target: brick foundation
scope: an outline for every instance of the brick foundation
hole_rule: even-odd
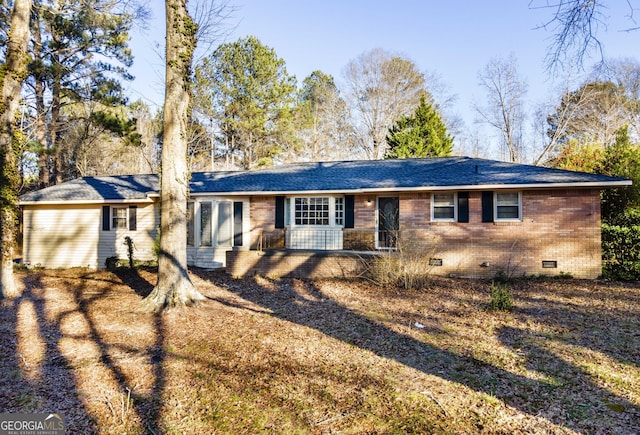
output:
[[[371,253],[356,253],[329,251],[283,251],[273,250],[271,251],[228,251],[226,255],[226,272],[230,275],[236,277],[259,275],[271,277],[297,277],[301,278],[354,277],[360,275],[363,270],[363,261],[375,254]]]

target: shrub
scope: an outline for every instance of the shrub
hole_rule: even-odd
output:
[[[398,241],[395,251],[388,251],[383,253],[379,256],[365,263],[365,274],[378,285],[383,286],[390,286],[408,289],[422,289],[429,283],[431,267],[430,262],[431,255],[418,246],[403,245]]]
[[[602,244],[603,266],[603,274],[606,278],[618,280],[635,280],[640,278],[640,225],[631,225],[627,226],[617,225],[611,225],[604,223],[602,225]]]
[[[513,301],[512,296],[507,283],[503,282],[497,283],[495,281],[491,283],[490,290],[490,298],[489,309],[494,310],[509,311],[513,309]]]
[[[127,235],[124,239],[124,243],[127,247],[128,258],[129,262],[129,268],[133,269],[134,267],[134,247],[135,249],[134,243],[132,238],[128,236]]]
[[[118,264],[120,260],[115,256],[110,257],[106,258],[105,263],[107,270],[113,271],[117,269],[118,268]]]

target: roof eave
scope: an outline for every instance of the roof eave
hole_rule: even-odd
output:
[[[134,203],[136,204],[153,203],[153,198],[150,197],[146,198],[120,199],[83,200],[53,200],[19,201],[18,206],[35,205],[69,205],[114,204],[122,204],[124,203],[129,204]]]
[[[520,190],[543,189],[578,188],[595,188],[599,189],[632,186],[631,180],[618,180],[620,181],[598,182],[582,182],[548,183],[508,184],[459,185],[445,186],[392,187],[370,188],[344,189],[310,190],[287,190],[226,192],[218,191],[190,193],[191,197],[218,195],[225,196],[263,196],[307,194],[305,195],[324,194],[367,193],[402,192],[435,191],[471,191],[494,190]]]
[[[494,190],[520,190],[574,188],[592,188],[600,189],[631,186],[632,180],[617,180],[615,181],[544,183],[504,184],[461,185],[441,186],[393,187],[342,189],[314,190],[299,190],[247,191],[227,192],[217,191],[190,193],[190,197],[198,197],[215,195],[226,196],[262,196],[287,195],[348,194],[357,194],[395,192],[444,191],[471,191]],[[149,192],[146,198],[135,198],[88,200],[53,200],[19,201],[19,206],[34,205],[109,204],[132,203],[152,203],[161,196],[156,192]]]

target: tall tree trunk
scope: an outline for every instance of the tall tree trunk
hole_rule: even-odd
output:
[[[60,112],[62,103],[61,100],[61,78],[57,75],[53,81],[52,90],[51,113],[51,118],[49,132],[49,142],[51,145],[51,156],[53,175],[55,180],[55,184],[60,184],[64,181],[63,172],[62,154],[59,145],[58,135]]]
[[[166,84],[164,108],[164,133],[161,160],[161,203],[160,248],[157,285],[144,302],[155,311],[161,311],[166,308],[192,305],[204,299],[203,295],[196,290],[188,275],[186,242],[187,236],[187,206],[189,177],[187,163],[187,113],[190,97],[189,88],[191,63],[196,42],[195,36],[196,26],[188,14],[186,7],[186,0],[166,0]]]
[[[50,186],[50,179],[49,156],[47,142],[46,124],[45,87],[44,66],[38,65],[33,73],[36,114],[34,128],[36,141],[39,145],[38,156],[38,186],[42,188]],[[42,59],[42,41],[40,17],[38,8],[36,5],[32,20],[33,55],[34,59]]]
[[[38,74],[34,77],[35,83],[35,100],[36,108],[35,131],[35,138],[39,145],[38,166],[38,183],[40,188],[48,187],[50,184],[50,176],[49,153],[47,143],[46,120],[46,109],[44,101],[44,79]]]
[[[11,18],[11,28],[9,32],[9,40],[7,45],[6,60],[0,79],[2,94],[2,100],[0,104],[0,230],[1,234],[0,297],[14,297],[19,296],[19,291],[14,281],[13,270],[13,259],[17,237],[17,194],[19,178],[16,155],[13,145],[13,135],[15,123],[15,116],[19,106],[21,87],[26,76],[28,63],[27,50],[30,35],[29,24],[31,5],[31,0],[15,0]]]

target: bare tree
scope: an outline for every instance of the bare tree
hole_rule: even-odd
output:
[[[529,7],[533,9],[552,9],[552,17],[539,27],[545,30],[550,30],[553,35],[552,44],[547,48],[546,62],[550,71],[564,66],[567,60],[573,65],[582,66],[587,55],[594,50],[599,53],[601,62],[604,62],[604,46],[598,35],[601,28],[606,29],[608,17],[605,13],[606,7],[603,0],[559,0],[552,2],[548,0],[530,0]],[[627,0],[628,12],[627,16],[631,24],[625,31],[633,31],[639,29],[634,19],[634,7],[631,0]]]
[[[19,296],[19,290],[15,284],[13,273],[13,259],[17,236],[17,195],[19,179],[16,155],[13,145],[15,118],[20,102],[20,94],[23,82],[27,74],[28,59],[27,51],[30,34],[29,27],[30,12],[32,5],[31,0],[15,0],[11,16],[11,23],[6,50],[5,61],[0,79],[0,88],[2,92],[0,107],[0,228],[1,235],[0,276],[0,297],[14,297]]]
[[[474,108],[479,116],[479,120],[498,130],[500,134],[502,146],[506,149],[511,162],[521,162],[524,156],[523,132],[526,115],[524,109],[524,101],[528,86],[525,80],[520,77],[517,68],[517,60],[512,53],[507,59],[497,58],[492,59],[478,75],[480,86],[486,91],[486,105],[474,104]]]
[[[571,123],[577,113],[581,111],[584,106],[588,105],[591,97],[583,87],[580,91],[575,93],[575,97],[572,104],[564,104],[560,103],[555,107],[552,105],[542,105],[537,108],[534,117],[534,128],[540,135],[543,139],[544,144],[541,151],[534,160],[534,165],[539,165],[544,164],[546,160],[553,157],[558,154],[564,144],[571,128]],[[563,99],[569,94],[569,90],[562,91]]]
[[[196,290],[188,274],[187,265],[187,206],[189,177],[187,163],[187,117],[190,98],[191,65],[196,44],[196,33],[197,27],[188,14],[185,0],[166,0],[166,85],[164,107],[164,133],[161,163],[161,202],[160,247],[157,285],[145,300],[146,304],[155,311],[161,311],[166,308],[192,305],[204,299],[203,295]]]
[[[375,49],[359,56],[348,64],[344,73],[348,93],[353,113],[357,118],[356,127],[361,148],[367,159],[380,159],[384,156],[386,149],[386,135],[389,128],[398,118],[409,114],[418,106],[421,96],[426,93],[424,74],[419,71],[413,62],[380,49]]]
[[[229,36],[236,27],[229,27],[225,25],[229,20],[233,18],[233,14],[237,11],[237,7],[231,5],[228,0],[217,0],[215,1],[201,0],[190,2],[192,6],[191,15],[194,22],[197,26],[197,31],[195,36],[199,44],[193,54],[201,53],[203,57],[207,55],[214,49],[214,45],[219,41]],[[199,61],[201,56],[196,56],[195,63]]]
[[[636,61],[618,60],[607,62],[607,68],[595,68],[591,76],[574,90],[565,89],[560,93],[561,97],[554,106],[539,109],[537,117],[538,123],[538,130],[544,134],[546,143],[534,164],[544,164],[547,160],[552,159],[570,142],[575,146],[591,145],[598,147],[611,146],[616,142],[620,128],[628,126],[630,138],[640,138],[640,66]]]
[[[606,68],[600,68],[594,71],[595,75],[594,80],[607,81],[617,84],[623,106],[621,110],[624,116],[623,122],[628,123],[630,128],[630,138],[636,142],[640,142],[640,62],[635,59],[616,59],[607,61]]]

